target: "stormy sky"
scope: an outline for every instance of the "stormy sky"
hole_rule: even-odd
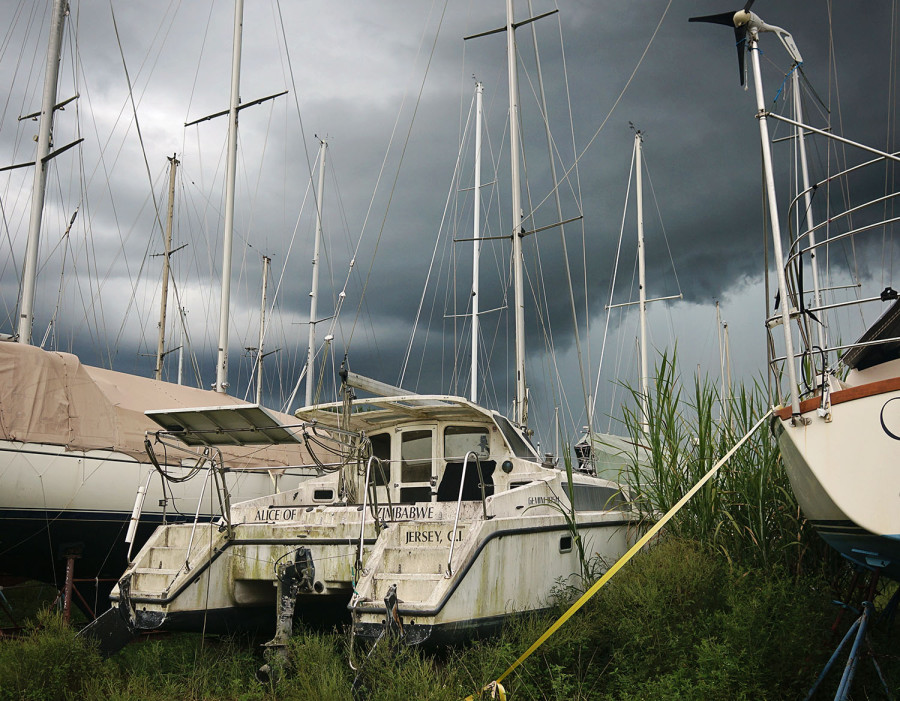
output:
[[[245,395],[258,341],[263,256],[270,256],[264,372],[266,401],[281,409],[295,385],[306,351],[319,137],[327,141],[318,334],[324,397],[332,397],[335,371],[346,352],[354,371],[425,393],[468,394],[472,248],[472,238],[474,140],[470,109],[476,79],[484,84],[482,236],[481,275],[481,402],[509,413],[512,394],[513,324],[511,310],[509,143],[505,35],[462,40],[505,23],[504,3],[396,1],[324,3],[251,0],[244,10],[241,96],[243,103],[287,90],[287,95],[240,111],[229,373],[233,393]],[[558,13],[517,30],[526,189],[522,191],[526,230],[549,227],[525,238],[527,359],[534,429],[544,442],[557,404],[569,435],[586,421],[561,233],[565,238],[584,367],[601,429],[623,395],[616,382],[636,383],[636,312],[616,309],[605,332],[610,289],[624,216],[624,231],[612,303],[636,300],[634,185],[629,180],[635,127],[643,132],[648,297],[684,295],[681,301],[650,305],[651,360],[677,343],[680,371],[719,375],[716,299],[728,324],[734,376],[753,380],[765,365],[763,220],[759,140],[753,92],[741,90],[733,33],[728,27],[687,23],[688,17],[727,11],[729,4],[711,0],[579,1],[516,3],[516,19],[559,9]],[[72,0],[65,35],[58,100],[81,96],[55,117],[54,148],[83,137],[83,143],[52,161],[44,215],[34,343],[78,353],[84,362],[150,376],[156,344],[169,155],[178,157],[173,265],[167,346],[190,348],[203,386],[212,384],[219,310],[226,129],[224,116],[185,128],[185,123],[228,108],[233,8],[226,0],[163,3]],[[896,150],[897,12],[888,1],[759,2],[753,8],[765,21],[790,30],[803,54],[807,121],[879,148]],[[33,160],[37,122],[16,119],[39,109],[51,2],[47,0],[9,1],[0,5],[0,84],[6,87],[0,111],[0,161],[4,166]],[[0,333],[14,332],[33,175],[25,168],[0,173]],[[882,250],[863,248],[835,256],[835,280],[882,288],[892,282],[881,266]],[[763,81],[772,109],[784,113],[790,59],[773,34],[762,36]],[[562,228],[558,228],[532,31],[536,35],[560,196]],[[789,139],[774,145],[781,183],[794,177]],[[821,175],[833,152],[814,139],[811,159]],[[185,308],[187,341],[175,327],[178,302]],[[166,379],[176,380],[177,352],[166,357]],[[185,383],[198,384],[195,368],[185,355]],[[772,126],[775,139],[790,135],[786,125]]]

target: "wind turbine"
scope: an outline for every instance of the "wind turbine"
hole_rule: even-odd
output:
[[[797,65],[803,61],[790,33],[779,27],[767,24],[749,9],[755,0],[749,0],[742,10],[707,16],[690,18],[689,21],[733,25],[737,44],[741,83],[746,89],[745,70],[745,52],[750,52],[754,78],[755,95],[757,104],[757,120],[759,128],[771,231],[778,284],[778,291],[781,301],[781,322],[784,332],[786,367],[791,398],[792,425],[798,425],[809,421],[801,416],[791,328],[791,304],[788,295],[785,271],[781,263],[784,259],[782,247],[781,229],[772,162],[771,145],[767,122],[768,114],[763,92],[758,41],[760,32],[770,32],[776,34]]]
[[[776,34],[790,56],[798,64],[802,64],[802,58],[791,34],[782,28],[774,25],[767,24],[757,15],[749,10],[755,0],[748,0],[742,9],[713,15],[694,17],[689,18],[689,22],[700,22],[733,26],[738,57],[740,82],[746,88],[746,76],[747,72],[745,59],[747,48],[747,38],[748,32],[754,40],[760,32],[770,32]]]

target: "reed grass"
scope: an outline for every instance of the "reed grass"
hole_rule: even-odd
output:
[[[722,398],[710,378],[696,376],[686,388],[677,372],[674,355],[661,354],[648,398],[630,387],[633,405],[623,407],[624,423],[634,448],[623,477],[631,496],[631,504],[646,525],[671,508],[769,409],[765,391],[758,381],[751,386],[738,385],[730,397]],[[721,553],[730,562],[745,568],[782,566],[798,576],[810,568],[835,567],[836,561],[800,512],[769,426],[758,429],[667,526],[667,533],[702,543]],[[640,460],[649,460],[649,467],[639,468]],[[646,417],[640,408],[645,398]]]

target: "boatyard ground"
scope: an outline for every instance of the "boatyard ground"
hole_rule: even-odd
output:
[[[672,538],[642,554],[504,683],[512,699],[766,699],[803,698],[840,638],[829,629],[837,613],[832,585],[818,572],[798,577],[778,567],[768,570],[736,570],[723,556],[695,542]],[[292,668],[276,684],[260,684],[254,674],[263,661],[259,640],[247,638],[205,638],[190,633],[145,638],[107,660],[75,638],[75,631],[53,614],[42,614],[22,637],[0,642],[0,699],[413,699],[461,699],[503,672],[552,622],[553,616],[533,616],[507,627],[500,635],[455,648],[423,651],[381,642],[373,649],[357,644],[352,657],[359,674],[349,666],[349,635],[342,631],[303,630],[291,641]],[[899,627],[897,622],[877,626],[870,638],[882,669],[893,691],[900,685]],[[852,699],[886,698],[871,662],[864,653]],[[817,698],[833,698],[841,672],[834,669]],[[877,602],[882,608],[896,584],[883,587]],[[854,616],[845,614],[838,633],[845,631]]]

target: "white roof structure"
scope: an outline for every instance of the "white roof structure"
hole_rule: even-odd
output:
[[[464,398],[446,395],[413,395],[359,399],[353,401],[349,425],[345,427],[352,431],[364,431],[368,433],[400,423],[415,421],[452,421],[494,423],[493,412],[479,406]],[[315,422],[328,428],[342,428],[343,404],[339,402],[301,407],[294,413],[297,418],[305,422]]]

